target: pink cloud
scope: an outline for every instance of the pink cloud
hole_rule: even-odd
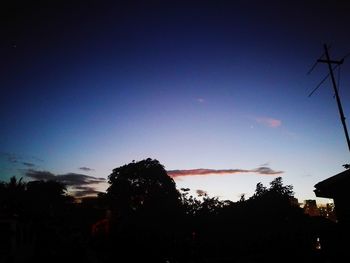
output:
[[[281,174],[284,172],[282,171],[276,171],[268,167],[263,166],[258,168],[248,170],[244,169],[222,169],[218,170],[214,169],[206,169],[200,168],[200,169],[178,170],[171,170],[167,171],[168,175],[173,178],[181,177],[186,176],[194,176],[215,175],[230,175],[240,173],[253,173],[261,175],[276,175]]]
[[[257,122],[269,127],[274,128],[278,127],[282,125],[282,121],[277,119],[266,117],[268,118],[263,117],[261,118],[256,118],[256,122]]]

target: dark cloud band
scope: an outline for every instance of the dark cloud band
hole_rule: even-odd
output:
[[[59,175],[54,175],[53,173],[46,171],[39,171],[31,169],[30,169],[26,171],[26,176],[36,180],[53,180],[61,182],[68,186],[74,186],[85,185],[94,184],[98,183],[105,182],[105,178],[99,178],[82,174],[72,173],[63,174]]]
[[[57,175],[47,171],[39,171],[31,169],[28,169],[25,174],[28,177],[35,180],[41,180],[45,181],[52,180],[60,182],[64,184],[71,189],[72,193],[75,197],[79,197],[95,195],[100,192],[96,190],[95,186],[106,181],[104,178],[100,178],[86,175],[82,174],[72,173]]]

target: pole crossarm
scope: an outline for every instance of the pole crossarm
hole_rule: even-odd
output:
[[[341,61],[330,60],[318,59],[317,62],[326,63],[341,65],[344,61],[344,59],[340,60]]]
[[[349,151],[350,151],[350,140],[346,124],[345,119],[346,121],[343,110],[338,91],[335,79],[333,72],[332,64],[336,64],[339,65],[343,63],[344,59],[337,61],[331,60],[329,54],[328,50],[327,45],[324,45],[326,60],[320,59],[317,61],[320,62],[328,64],[329,72],[332,81],[333,87],[335,94],[336,99],[339,113],[340,117],[343,127],[347,143]]]

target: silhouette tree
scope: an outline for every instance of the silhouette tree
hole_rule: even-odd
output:
[[[255,192],[253,196],[255,198],[261,196],[266,193],[267,189],[260,181],[256,186],[256,188]]]
[[[51,181],[32,181],[27,183],[26,188],[26,204],[27,202],[29,212],[35,217],[38,218],[57,215],[58,213],[62,213],[66,205],[67,204],[73,201],[71,197],[67,195],[65,185],[59,182],[50,180]]]
[[[106,198],[108,199],[112,213],[112,234],[116,242],[123,246],[125,251],[137,247],[152,259],[154,255],[160,256],[168,254],[169,248],[177,229],[179,217],[181,219],[181,198],[174,181],[167,173],[163,166],[156,160],[149,158],[138,162],[134,161],[126,165],[114,169],[112,173],[108,177],[110,185],[107,190]]]
[[[270,182],[270,188],[266,188],[260,181],[256,186],[256,189],[254,194],[252,198],[255,199],[259,198],[263,198],[265,196],[269,196],[270,198],[273,196],[277,199],[283,199],[287,198],[288,199],[294,195],[293,189],[293,185],[283,185],[283,181],[281,176],[276,178]]]
[[[196,215],[200,209],[201,205],[201,201],[196,198],[192,195],[189,195],[190,188],[181,188],[181,195],[182,207],[185,215],[192,217]]]
[[[239,202],[243,202],[246,201],[246,198],[244,193],[243,192],[240,196],[240,198]]]
[[[111,202],[112,207],[117,211],[120,216],[127,216],[131,214],[139,213],[158,212],[162,211],[162,213],[169,212],[179,206],[180,202],[180,195],[176,188],[174,180],[168,176],[163,166],[156,160],[148,158],[139,162],[133,162],[115,169],[113,171],[108,177],[110,185],[107,190],[107,197]]]
[[[67,244],[69,240],[69,235],[72,231],[68,232],[71,227],[72,198],[67,195],[64,184],[54,181],[37,181],[23,182],[22,179],[18,180],[13,176],[9,182],[0,182],[0,215],[5,219],[2,223],[2,227],[8,230],[13,242],[11,243],[13,247],[9,253],[16,252],[16,250],[27,246],[31,248],[27,254],[23,254],[23,261],[28,262],[47,261],[48,257],[52,262],[58,262],[62,261],[57,255],[67,255],[68,248]]]
[[[252,250],[261,255],[264,260],[268,258],[272,262],[278,262],[282,260],[284,256],[290,254],[290,258],[298,257],[310,244],[310,240],[305,237],[309,234],[310,230],[307,226],[307,220],[301,208],[293,204],[292,199],[294,194],[292,185],[283,185],[282,177],[278,177],[270,182],[270,187],[267,188],[258,182],[254,195],[247,201],[245,212],[246,219],[245,224],[251,239],[247,242]]]
[[[22,181],[21,177],[18,181],[16,177],[11,177],[9,183],[3,182],[0,183],[0,208],[4,211],[11,213],[23,214],[25,211],[29,211],[33,212],[33,209],[39,212],[46,212],[41,210],[45,207],[51,207],[56,204],[62,204],[68,201],[73,201],[66,193],[66,188],[62,183],[54,181],[32,181],[27,183]]]
[[[269,192],[272,192],[277,194],[283,197],[292,197],[294,194],[292,185],[283,185],[282,177],[277,177],[277,178],[273,180],[270,184]]]
[[[18,181],[14,175],[7,184],[5,181],[0,184],[0,210],[11,215],[17,215],[22,213],[24,208],[25,208],[25,194],[26,184],[23,182],[21,177]]]

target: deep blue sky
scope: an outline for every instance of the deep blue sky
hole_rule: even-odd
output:
[[[2,8],[0,98],[0,178],[6,180],[11,176],[24,176],[30,172],[49,172],[56,175],[73,173],[106,178],[114,167],[149,157],[158,159],[168,170],[197,169],[241,169],[251,171],[259,167],[268,167],[275,171],[281,171],[285,183],[292,184],[299,200],[314,198],[313,184],[343,170],[342,165],[350,160],[330,81],[326,81],[310,99],[307,95],[327,73],[326,65],[319,65],[310,76],[305,74],[315,60],[323,53],[323,43],[331,44],[331,55],[337,60],[350,51],[349,27],[350,23],[350,5],[333,1],[313,2],[289,1],[115,1],[111,2],[103,1],[53,1],[41,3],[23,3],[15,1],[11,6]],[[257,182],[269,183],[277,175],[264,175],[254,172],[218,175],[176,177],[177,186],[206,190],[210,195],[236,200],[241,193],[252,194]],[[349,63],[347,59],[341,69],[340,89],[345,115],[350,116]]]

